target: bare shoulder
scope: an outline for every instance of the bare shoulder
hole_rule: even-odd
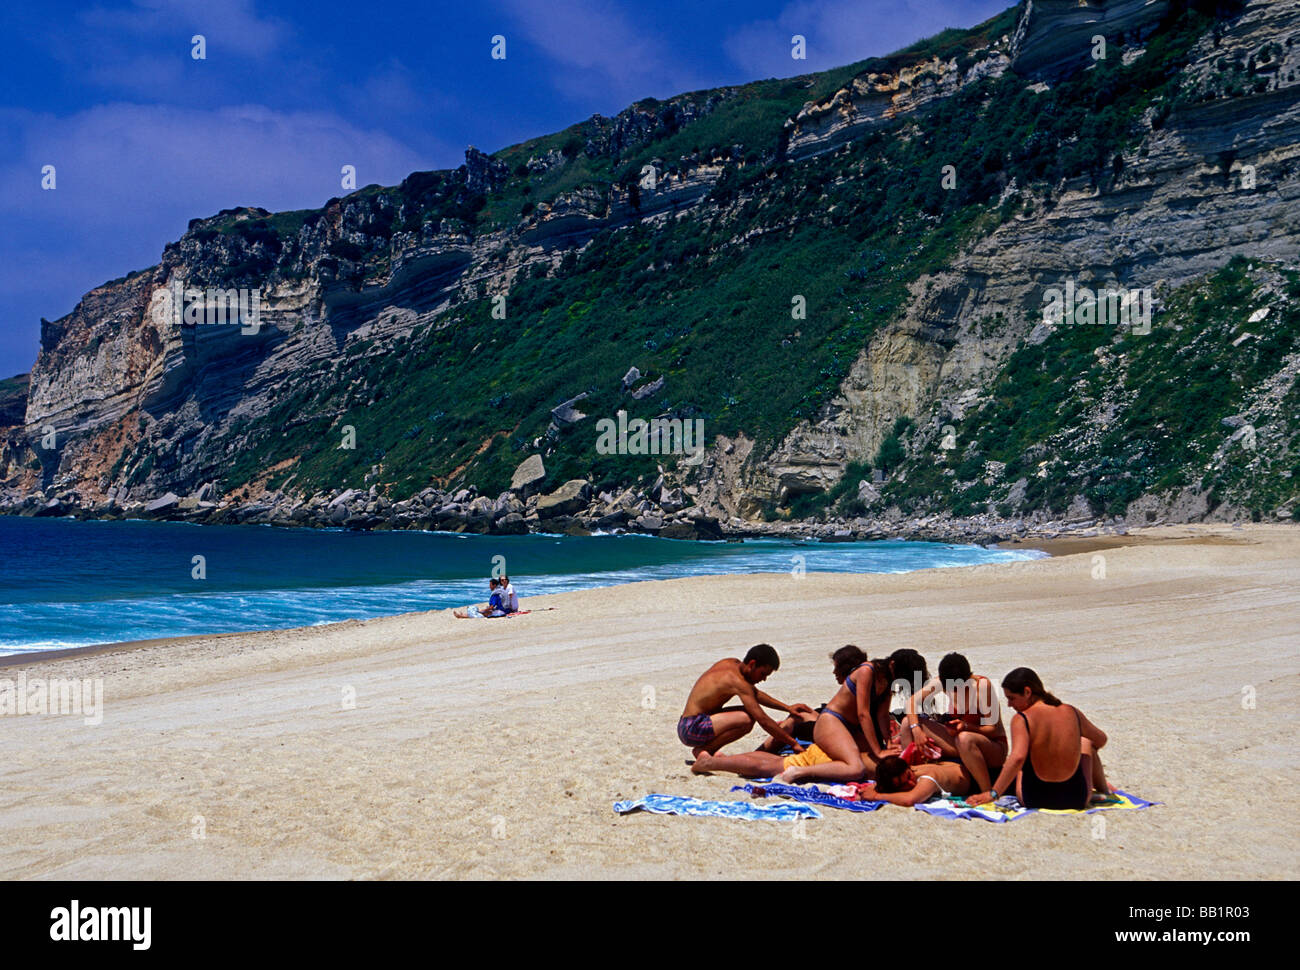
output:
[[[722,695],[731,696],[744,688],[748,684],[740,672],[740,663],[732,657],[717,662],[701,675],[692,692],[694,694],[705,694],[711,697],[717,697]]]
[[[919,766],[915,769],[915,773],[920,776],[929,776],[933,778],[946,788],[952,788],[965,779],[966,773],[964,767],[960,764],[952,762],[935,762]]]

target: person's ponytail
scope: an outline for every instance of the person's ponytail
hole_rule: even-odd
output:
[[[1041,680],[1035,671],[1026,667],[1021,667],[1013,670],[1004,677],[1001,685],[1003,689],[1013,694],[1020,694],[1028,687],[1032,696],[1050,706],[1060,706],[1062,702],[1052,694],[1046,691]]]

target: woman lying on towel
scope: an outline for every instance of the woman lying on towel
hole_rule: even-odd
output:
[[[1011,671],[1001,682],[1006,701],[1016,712],[1011,723],[1011,751],[991,790],[967,798],[967,804],[977,805],[996,800],[1015,781],[1017,798],[1025,808],[1080,809],[1088,807],[1092,789],[1108,797],[1110,793],[1098,753],[1108,737],[1076,708],[1065,704],[1046,691],[1038,675],[1031,669],[1022,667]]]
[[[876,783],[874,787],[858,787],[858,799],[864,801],[883,801],[898,805],[910,807],[941,796],[954,795],[965,796],[972,788],[971,776],[962,765],[948,762],[911,766],[900,757],[886,757],[876,765]]]

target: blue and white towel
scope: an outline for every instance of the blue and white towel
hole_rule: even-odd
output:
[[[802,818],[822,818],[821,814],[811,806],[783,804],[761,806],[742,801],[706,801],[694,798],[660,794],[649,794],[639,799],[614,803],[614,811],[619,814],[626,814],[639,810],[660,814],[702,816],[748,820],[792,821]]]
[[[860,812],[872,812],[882,807],[886,803],[873,801],[854,801],[837,797],[827,792],[822,791],[814,785],[804,786],[796,786],[779,783],[759,783],[733,787],[731,791],[744,791],[759,797],[767,796],[782,797],[839,809]]]

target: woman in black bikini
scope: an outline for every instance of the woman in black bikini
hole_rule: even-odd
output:
[[[967,804],[977,805],[996,800],[1015,779],[1017,799],[1027,808],[1082,809],[1088,807],[1091,790],[1096,784],[1099,792],[1110,794],[1097,752],[1106,742],[1108,737],[1075,708],[1065,704],[1045,690],[1039,677],[1032,669],[1022,667],[1012,671],[1004,678],[1002,685],[1007,702],[1016,712],[1011,725],[1011,751],[990,791],[967,797]]]
[[[874,766],[882,757],[898,753],[896,748],[888,747],[890,737],[890,686],[894,678],[890,660],[868,661],[864,651],[853,645],[847,645],[831,654],[836,678],[842,685],[816,720],[813,741],[831,759],[832,763],[790,768],[779,777],[782,782],[791,783],[812,779],[840,782],[854,781],[874,775]]]

